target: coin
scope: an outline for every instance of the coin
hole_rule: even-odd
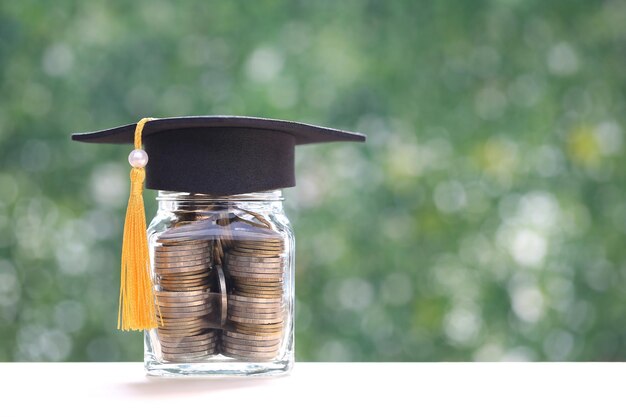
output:
[[[269,324],[282,323],[283,321],[281,316],[277,317],[269,317],[265,318],[259,317],[252,317],[248,316],[244,317],[240,317],[233,315],[228,315],[228,320],[239,323],[254,324],[262,324],[264,325]]]
[[[175,307],[184,308],[188,306],[199,306],[204,304],[207,302],[206,299],[197,300],[195,301],[177,301],[161,300],[157,299],[156,304],[163,307]]]
[[[166,266],[163,264],[155,264],[154,269],[155,272],[162,275],[173,275],[177,274],[186,275],[197,274],[201,272],[209,269],[209,264],[202,262],[204,263],[190,265],[186,266],[183,263],[183,266]]]
[[[277,317],[282,319],[284,315],[284,310],[280,309],[281,310],[269,310],[271,309],[261,310],[241,309],[229,308],[228,315],[240,317],[249,317],[253,318],[255,317],[264,318]]]
[[[240,338],[236,338],[230,337],[226,335],[222,335],[222,342],[227,342],[234,346],[235,345],[263,346],[268,347],[274,347],[279,346],[281,342],[280,338],[271,339],[267,340],[257,340]]]
[[[279,281],[268,281],[262,282],[249,281],[245,279],[236,279],[235,282],[237,288],[242,288],[246,287],[255,289],[257,288],[261,290],[278,290],[282,291],[283,287],[283,283]]]
[[[220,321],[222,326],[225,324],[227,312],[228,301],[226,283],[225,276],[221,266],[216,264],[216,268],[218,275],[218,279],[220,291]]]
[[[157,302],[157,304],[161,313],[178,313],[187,312],[201,314],[205,314],[209,312],[213,309],[213,305],[205,300],[197,300],[181,302],[173,302],[165,301],[161,300],[161,302]]]
[[[171,321],[164,320],[165,323],[163,325],[159,325],[159,329],[170,332],[178,332],[178,333],[186,331],[194,331],[198,329],[206,329],[206,323],[204,320],[200,321],[195,321],[187,323],[183,322],[176,322],[172,323]]]
[[[259,333],[263,334],[272,333],[282,332],[283,327],[283,323],[281,322],[273,324],[256,324],[242,323],[230,321],[234,327],[237,332],[244,333]]]
[[[282,273],[280,274],[244,274],[242,273],[229,271],[230,276],[235,280],[239,279],[240,280],[246,279],[253,280],[257,280],[262,281],[260,280],[273,281],[282,281],[284,278]]]
[[[234,301],[231,301],[229,305],[229,311],[233,311],[260,312],[276,312],[285,310],[284,304],[279,303],[271,304],[264,304],[258,303],[252,304],[248,303],[244,304],[234,304]]]
[[[196,296],[206,296],[208,292],[201,290],[197,290],[193,291],[186,291],[182,292],[168,291],[154,291],[158,297],[171,297],[176,299],[189,297]]]
[[[180,283],[168,281],[159,281],[159,285],[161,289],[174,292],[183,292],[191,290],[201,290],[209,292],[212,288],[211,284],[206,281]]]
[[[190,353],[175,354],[171,353],[163,354],[163,359],[167,361],[173,362],[177,362],[182,361],[182,362],[195,361],[202,359],[209,355],[215,354],[215,348],[210,348],[212,349],[207,349],[203,351]]]
[[[282,282],[278,281],[252,281],[244,279],[240,279],[236,280],[232,280],[234,285],[233,288],[237,289],[238,288],[243,288],[247,287],[252,288],[256,288],[268,290],[283,290],[284,286]]]
[[[216,344],[213,340],[213,342],[203,345],[187,346],[181,347],[183,346],[169,346],[161,344],[161,351],[165,353],[178,354],[183,353],[192,353],[202,351],[213,348]]]
[[[281,267],[266,267],[256,266],[252,267],[246,266],[238,266],[226,263],[228,273],[235,279],[239,278],[241,279],[246,278],[250,278],[259,277],[259,279],[271,279],[275,277],[282,280],[285,268]]]
[[[202,310],[198,311],[190,311],[187,309],[181,309],[174,310],[170,309],[166,310],[160,309],[160,312],[156,314],[159,317],[176,319],[177,318],[183,318],[206,317],[212,313],[212,308],[206,308]]]
[[[253,353],[270,352],[276,352],[280,349],[279,345],[268,346],[256,345],[252,345],[240,343],[234,343],[229,340],[222,340],[222,347],[230,350],[231,349],[242,351],[255,352]]]
[[[228,260],[234,260],[258,262],[284,262],[285,258],[281,255],[276,255],[272,257],[262,256],[256,256],[256,254],[264,250],[250,248],[250,252],[241,253],[237,253],[237,248],[241,248],[238,246],[233,250],[228,253]]]
[[[277,246],[282,247],[285,242],[281,237],[273,237],[265,236],[261,234],[255,234],[254,236],[247,238],[240,239],[236,242],[236,246],[245,246],[250,245],[255,246],[259,245],[266,246]]]
[[[252,256],[260,258],[277,258],[277,253],[273,252],[265,253],[261,251],[257,251],[253,250],[245,249],[240,250],[235,248],[229,252],[231,255],[245,257],[252,257]]]
[[[209,270],[210,267],[210,263],[209,259],[205,258],[188,259],[172,258],[166,259],[160,258],[155,259],[155,267],[167,269],[179,268],[189,266],[202,266]]]
[[[282,261],[272,262],[260,262],[244,260],[241,258],[228,258],[226,263],[229,267],[240,268],[266,269],[280,269],[281,271],[284,267],[284,263]],[[279,259],[280,258],[265,258],[269,260]]]
[[[173,343],[162,341],[160,341],[161,346],[166,348],[171,349],[177,348],[181,350],[184,350],[188,348],[199,347],[205,347],[215,344],[218,339],[217,338],[208,339],[194,342],[181,342]]]
[[[248,334],[236,331],[231,330],[227,328],[225,328],[222,333],[225,336],[232,338],[251,340],[255,340],[264,341],[274,340],[282,338],[282,331],[272,333],[268,333],[257,335]]]
[[[179,337],[190,336],[196,336],[202,334],[207,330],[203,327],[192,329],[166,329],[158,328],[157,331],[160,339],[161,335],[166,336],[175,336]]]
[[[210,247],[201,247],[199,248],[179,246],[164,246],[162,247],[155,248],[154,257],[155,261],[162,261],[186,259],[192,260],[195,259],[205,259],[209,261],[212,260]]]
[[[278,352],[277,351],[267,352],[254,352],[247,350],[236,349],[232,347],[228,346],[223,346],[223,353],[228,356],[232,356],[248,360],[261,359],[269,360],[275,357]]]
[[[196,335],[192,336],[176,336],[164,335],[159,337],[160,341],[173,342],[179,341],[184,342],[190,342],[204,340],[211,337],[216,337],[217,333],[211,329],[210,331],[206,331],[201,334]]]
[[[276,304],[272,305],[264,304],[239,304],[235,305],[232,301],[228,306],[228,311],[251,312],[249,313],[258,312],[260,313],[265,312],[281,312],[285,311],[284,304]]]
[[[253,297],[257,299],[266,299],[270,301],[273,301],[282,299],[283,293],[269,293],[253,291],[245,290],[239,290],[237,289],[234,294],[241,296],[249,297]]]
[[[185,243],[176,242],[172,241],[156,241],[162,245],[155,247],[155,251],[160,252],[181,251],[198,250],[209,249],[211,244],[207,241],[193,241]]]
[[[275,300],[265,299],[261,299],[256,297],[242,296],[234,294],[230,294],[232,295],[229,295],[229,302],[232,301],[236,303],[239,302],[245,303],[262,304],[270,304],[277,303],[277,301]]]

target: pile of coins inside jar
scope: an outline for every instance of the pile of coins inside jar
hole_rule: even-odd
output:
[[[219,353],[229,358],[248,361],[266,361],[276,357],[280,350],[283,333],[285,311],[284,302],[285,247],[283,237],[255,213],[246,211],[240,216],[222,212],[212,216],[201,215],[190,221],[181,221],[158,237],[154,255],[154,269],[157,279],[156,299],[159,322],[157,333],[164,361],[176,362],[198,361]]]
[[[210,242],[186,239],[183,234],[172,234],[159,237],[160,246],[155,248],[154,261],[154,271],[159,277],[159,288],[155,293],[159,326],[158,333],[164,361],[186,361],[211,355],[216,353],[218,335],[216,330],[210,329],[208,319],[214,308],[213,303],[209,302],[209,293],[212,287],[211,279],[212,257]]]

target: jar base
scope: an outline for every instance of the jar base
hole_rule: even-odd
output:
[[[150,358],[146,358],[144,362],[145,371],[148,376],[162,377],[208,377],[253,376],[277,376],[289,374],[293,367],[294,360],[279,360],[268,362],[246,362],[227,360],[221,361],[217,360],[209,362],[191,362],[187,363],[177,362],[159,362]]]

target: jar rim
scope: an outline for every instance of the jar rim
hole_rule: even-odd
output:
[[[157,201],[200,202],[238,201],[283,201],[284,198],[280,189],[272,190],[248,193],[229,195],[219,195],[173,191],[159,190],[156,199]]]

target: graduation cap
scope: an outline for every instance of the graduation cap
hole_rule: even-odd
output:
[[[142,141],[150,162],[146,167],[146,187],[150,189],[222,195],[230,195],[290,187],[295,186],[294,163],[295,145],[343,141],[364,142],[365,136],[361,134],[287,121],[247,117],[219,116],[199,116],[156,119],[145,124]],[[91,143],[133,144],[137,123],[95,132],[72,134],[72,140]],[[146,155],[137,151],[134,156],[138,162],[142,162]]]
[[[145,118],[137,123],[94,132],[72,134],[72,140],[89,143],[118,144],[134,144],[134,149],[129,156],[131,167],[131,189],[125,223],[122,253],[122,276],[118,328],[125,330],[143,330],[157,327],[147,242],[145,214],[142,195],[144,184],[149,189],[218,195],[234,195],[295,186],[294,156],[296,145],[341,141],[364,142],[366,137],[362,134],[288,121],[260,118],[229,116],[196,116],[155,119]]]

